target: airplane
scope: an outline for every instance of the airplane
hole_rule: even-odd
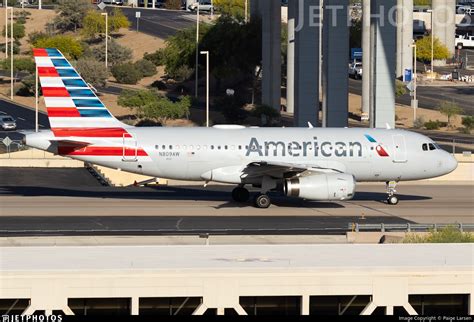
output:
[[[191,128],[137,127],[124,124],[115,118],[60,51],[54,48],[33,49],[51,129],[25,133],[24,143],[29,146],[93,164],[149,176],[170,179],[191,181],[214,182],[236,185],[231,197],[238,202],[247,202],[251,196],[246,186],[259,187],[260,193],[253,199],[257,208],[268,208],[272,202],[267,193],[277,191],[287,196],[300,198],[312,201],[340,201],[353,199],[357,182],[386,182],[387,204],[396,205],[399,201],[395,188],[397,183],[402,181],[428,179],[448,174],[457,168],[457,160],[429,138],[420,134],[397,129],[341,128],[315,128],[309,124],[308,128],[263,128],[232,125],[219,125],[208,128],[199,127]]]

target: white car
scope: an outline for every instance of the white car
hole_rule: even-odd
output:
[[[355,79],[362,79],[362,63],[360,62],[354,62],[356,63],[351,63],[349,66],[349,76],[354,78]]]
[[[461,48],[461,49],[466,47],[469,48],[474,48],[474,36],[470,36],[466,35],[467,36],[456,36],[455,41],[455,47],[457,48]]]
[[[16,122],[14,118],[8,115],[0,115],[0,127],[4,130],[15,130],[17,127]]]
[[[191,11],[197,11],[199,5],[199,11],[212,12],[214,11],[214,8],[211,2],[211,0],[201,0],[198,2],[196,2],[188,6],[188,9]]]

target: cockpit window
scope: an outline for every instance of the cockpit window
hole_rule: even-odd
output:
[[[430,151],[435,150],[436,150],[436,148],[434,144],[430,143],[429,145],[429,149]]]
[[[428,143],[427,145],[426,143],[422,145],[423,152],[424,151],[428,151]]]

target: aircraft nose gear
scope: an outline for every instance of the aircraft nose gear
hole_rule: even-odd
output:
[[[234,201],[239,202],[245,202],[249,199],[250,195],[249,191],[245,188],[241,186],[234,188],[232,192],[232,197]]]
[[[389,181],[391,182],[387,182],[386,185],[388,195],[387,202],[390,205],[397,205],[399,201],[398,197],[395,195],[396,191],[396,187],[397,183],[396,181]]]

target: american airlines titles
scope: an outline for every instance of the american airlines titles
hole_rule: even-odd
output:
[[[362,157],[363,149],[361,142],[330,142],[326,141],[319,143],[317,137],[313,137],[313,141],[306,141],[302,142],[292,141],[286,143],[282,141],[263,141],[262,145],[254,136],[247,147],[246,157],[255,154],[261,157],[266,156],[264,157],[272,156],[276,157],[280,156],[305,157],[309,155],[313,155],[316,157],[322,156],[323,157]]]

